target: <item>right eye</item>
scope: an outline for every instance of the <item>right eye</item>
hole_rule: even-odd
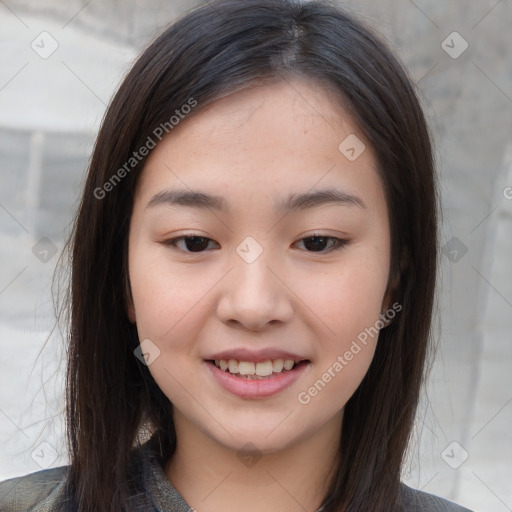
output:
[[[174,249],[182,251],[186,253],[188,252],[193,253],[199,253],[204,252],[204,250],[207,246],[209,241],[213,242],[213,240],[196,234],[181,236],[170,239],[163,242],[164,245]],[[179,245],[182,241],[184,243],[180,248]]]

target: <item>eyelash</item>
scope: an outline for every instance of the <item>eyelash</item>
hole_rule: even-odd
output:
[[[306,251],[315,254],[325,254],[340,250],[350,243],[348,240],[320,234],[315,234],[301,239],[299,241],[317,239],[325,239],[335,242],[334,247],[328,250],[318,251]],[[207,251],[184,251],[178,248],[177,245],[180,241],[194,238],[198,238],[211,241],[213,240],[198,234],[189,234],[170,239],[162,242],[164,245],[174,250],[180,250],[187,254],[201,254]]]

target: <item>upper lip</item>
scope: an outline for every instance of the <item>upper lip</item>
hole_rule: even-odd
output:
[[[239,361],[262,362],[269,360],[274,360],[278,359],[300,361],[308,359],[296,354],[274,348],[261,349],[257,350],[252,350],[245,348],[239,348],[237,349],[231,349],[218,352],[206,358],[206,360],[229,360],[231,359]]]

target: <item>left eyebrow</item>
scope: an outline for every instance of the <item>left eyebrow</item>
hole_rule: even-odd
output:
[[[312,192],[308,192],[301,194],[290,194],[287,199],[276,204],[274,209],[279,213],[287,213],[293,211],[310,209],[319,206],[330,204],[335,204],[347,206],[355,206],[366,209],[366,206],[362,199],[355,195],[344,191],[332,188]]]
[[[300,194],[290,194],[286,199],[275,203],[274,208],[276,213],[281,214],[293,211],[298,211],[307,210],[316,207],[331,204],[335,204],[347,206],[356,206],[360,208],[366,209],[366,205],[361,198],[345,191],[332,188],[312,192],[308,192]],[[146,209],[164,205],[169,206],[179,205],[194,208],[215,210],[227,212],[229,209],[228,205],[224,197],[208,194],[200,191],[188,190],[163,190],[152,197],[146,206]]]

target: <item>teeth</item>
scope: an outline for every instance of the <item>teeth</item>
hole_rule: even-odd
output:
[[[255,370],[255,364],[254,362],[250,362],[240,361],[238,364],[238,373],[241,375],[253,375],[256,373]],[[231,372],[231,367],[230,370]]]
[[[266,361],[264,362],[258,362],[255,366],[255,371],[256,375],[261,376],[268,376],[272,374],[273,372],[273,366],[271,361]]]
[[[272,361],[270,360],[256,363],[248,361],[239,361],[232,359],[229,360],[215,360],[215,366],[224,371],[228,371],[232,374],[237,374],[241,376],[252,377],[267,377],[275,373],[280,373],[284,370],[289,371],[295,366],[295,360],[289,360],[277,359]]]
[[[283,359],[278,359],[274,361],[273,361],[272,365],[273,367],[273,371],[277,373],[282,371],[284,366],[284,362]]]
[[[292,360],[285,360],[284,363],[284,369],[287,370],[291,370],[294,365],[294,361]]]

